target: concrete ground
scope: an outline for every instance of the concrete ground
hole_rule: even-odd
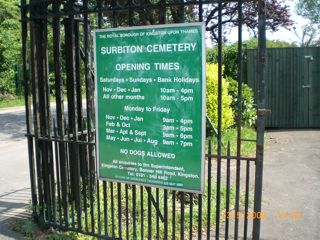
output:
[[[263,187],[263,210],[267,215],[266,219],[262,221],[261,230],[261,239],[294,240],[298,240],[302,239],[309,240],[316,240],[320,239],[320,220],[319,216],[320,204],[320,131],[313,130],[307,131],[275,131],[266,133],[266,146],[264,166]]]
[[[29,216],[26,210],[31,197],[30,194],[30,189],[28,163],[27,154],[27,144],[24,136],[25,130],[25,115],[22,107],[17,108],[3,109],[0,110],[0,161],[1,165],[0,170],[0,239],[22,239],[21,235],[11,230],[13,224],[17,221],[21,221],[25,219]]]
[[[298,240],[303,239],[307,240],[320,239],[320,222],[318,215],[320,208],[320,131],[314,130],[310,131],[275,131],[266,133],[266,146],[264,166],[263,209],[267,214],[266,220],[262,220],[261,231],[261,239],[292,240]],[[27,152],[27,146],[24,135],[25,131],[25,121],[23,108],[12,108],[10,109],[0,109],[0,230],[0,239],[21,239],[22,236],[12,231],[8,223],[27,218],[26,209],[27,205],[30,200],[30,193]]]

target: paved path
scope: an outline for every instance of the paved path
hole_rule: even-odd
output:
[[[1,163],[0,172],[0,239],[21,239],[22,237],[18,234],[10,230],[9,223],[12,223],[18,219],[22,219],[26,217],[26,208],[30,198],[29,178],[27,154],[27,144],[24,136],[25,130],[25,115],[22,107],[6,109],[0,109],[0,165]]]
[[[264,166],[263,209],[267,214],[267,218],[262,223],[261,235],[262,239],[293,240],[316,240],[320,239],[320,220],[319,216],[320,206],[320,131],[281,131],[277,132],[269,132],[266,137],[267,141]],[[303,217],[298,217],[300,212]]]

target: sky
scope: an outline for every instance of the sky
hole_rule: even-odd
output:
[[[282,28],[280,30],[275,32],[267,31],[266,35],[267,39],[274,40],[280,40],[285,41],[291,43],[295,42],[299,43],[300,42],[298,37],[294,34],[293,30],[290,31],[286,29]],[[289,6],[291,15],[291,19],[296,23],[292,26],[295,27],[298,34],[301,33],[302,26],[308,23],[308,20],[302,17],[297,15],[295,11],[295,7],[297,0],[284,0],[285,4]],[[237,29],[236,27],[235,29],[231,30],[230,34],[227,35],[228,42],[236,42],[238,38],[238,34]],[[243,40],[247,40],[254,36],[247,30],[243,30]],[[210,41],[207,36],[207,42],[211,47]]]

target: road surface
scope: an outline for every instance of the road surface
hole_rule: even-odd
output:
[[[10,230],[12,228],[8,225],[14,223],[18,219],[23,219],[27,217],[26,209],[30,200],[30,186],[28,165],[27,152],[27,144],[24,136],[25,132],[25,116],[23,107],[17,107],[19,108],[0,109],[0,161],[1,165],[0,170],[0,239],[21,239],[20,235]]]

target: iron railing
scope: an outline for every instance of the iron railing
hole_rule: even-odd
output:
[[[263,161],[265,60],[265,0],[259,0],[259,52],[257,68],[259,84],[258,115],[257,123],[256,156],[252,157],[242,156],[241,149],[241,124],[242,32],[242,0],[234,2],[197,0],[184,1],[176,0],[96,0],[73,1],[69,0],[21,0],[22,26],[23,64],[25,91],[27,134],[32,197],[33,215],[39,224],[82,233],[103,238],[163,239],[222,238],[248,239],[251,231],[253,239],[259,239],[260,231],[260,217],[249,217],[251,213],[261,214],[262,177]],[[218,74],[219,88],[217,113],[218,117],[217,134],[213,140],[216,144],[214,149],[211,140],[207,140],[206,169],[206,181],[204,194],[194,194],[155,188],[101,181],[96,176],[95,145],[94,86],[91,31],[95,28],[105,28],[140,25],[174,23],[190,21],[205,21],[208,25],[215,21],[218,51]],[[231,155],[230,143],[225,146],[221,144],[222,80],[223,8],[226,4],[238,4],[238,99],[236,153]],[[49,75],[53,75],[54,97],[50,96]],[[218,9],[218,15],[214,20],[210,14],[211,9]],[[51,102],[52,97],[56,103]]]

